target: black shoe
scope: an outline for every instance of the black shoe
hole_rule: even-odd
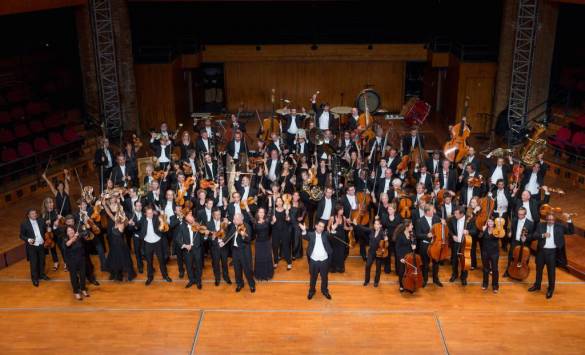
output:
[[[508,272],[507,270],[503,275],[503,277],[510,277],[509,273]]]
[[[39,281],[37,280],[33,280],[32,283],[34,287],[39,287]]]
[[[255,287],[251,287],[250,290],[251,293],[255,293],[256,290]]]
[[[165,280],[165,281],[170,283],[171,281],[172,283],[172,279],[168,276],[166,276],[162,278]]]
[[[193,286],[194,284],[195,283],[190,281],[186,284],[185,288],[189,288]]]
[[[232,283],[230,279],[224,279],[225,282],[229,285],[233,284]]]
[[[323,295],[329,300],[331,300],[332,297],[331,296],[329,292],[327,291],[322,293],[324,294]]]
[[[368,286],[369,282],[370,281],[365,281],[363,284],[363,286]]]
[[[546,299],[548,299],[552,298],[554,290],[550,289],[548,289],[546,295]]]
[[[308,300],[310,300],[314,297],[315,293],[315,291],[309,291],[308,295],[307,296]]]
[[[375,286],[377,288],[379,285],[378,281],[377,283],[376,281],[374,284],[374,288]]]
[[[427,280],[423,280],[423,284],[422,286],[424,289],[427,285],[428,281]]]
[[[488,286],[488,285],[489,284],[485,283],[483,284],[482,285],[482,290],[487,290]]]
[[[528,292],[532,292],[539,291],[540,289],[540,287],[538,287],[535,285],[531,286],[528,290]]]
[[[96,280],[95,279],[89,282],[96,286],[98,286],[101,284]]]
[[[141,266],[137,268],[139,269],[138,270],[141,275],[143,272],[143,267]]]
[[[153,279],[154,278],[147,278],[146,282],[145,283],[146,286],[150,285],[152,283]]]
[[[44,273],[41,277],[41,279],[47,281],[51,279],[45,274]]]
[[[219,286],[220,282],[221,281],[217,280],[215,282],[215,286]]]
[[[180,272],[179,274],[179,278],[182,279],[184,278],[184,272]]]
[[[236,292],[240,292],[242,288],[241,286],[237,286],[235,290]]]
[[[201,290],[202,288],[202,284],[200,283],[197,284],[197,289]]]
[[[467,280],[466,279],[462,279],[461,282],[462,286],[466,286],[467,284]]]
[[[455,281],[457,278],[456,276],[452,275],[449,280],[450,283],[451,281],[451,283]]]
[[[399,290],[402,294],[404,292],[404,288],[403,287],[399,287]]]
[[[438,280],[434,280],[433,283],[434,284],[439,287],[443,287],[443,284]]]

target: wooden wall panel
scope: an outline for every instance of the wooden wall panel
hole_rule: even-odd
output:
[[[140,122],[140,126],[143,131],[152,128],[159,128],[160,124],[166,121],[171,129],[175,129],[178,120],[182,120],[187,113],[187,99],[186,85],[184,81],[183,72],[180,67],[180,62],[176,61],[172,63],[158,64],[139,64],[135,65],[135,72],[137,99]]]
[[[405,66],[404,61],[335,61],[331,62],[311,61],[261,61],[257,62],[231,62],[225,63],[226,96],[228,101],[228,108],[232,111],[236,110],[241,101],[246,108],[267,111],[271,111],[270,92],[272,88],[276,89],[277,100],[281,98],[292,99],[294,106],[310,108],[309,98],[317,89],[321,92],[319,101],[327,101],[333,106],[343,105],[352,106],[356,97],[366,84],[370,85],[380,94],[383,107],[391,111],[399,111],[403,103]]]
[[[479,115],[480,114],[492,114],[495,82],[497,67],[497,63],[460,63],[460,77],[457,101],[458,111],[460,117],[463,111],[465,97],[469,97],[468,121],[472,128],[472,133],[487,133],[490,129],[490,125],[489,118]]]

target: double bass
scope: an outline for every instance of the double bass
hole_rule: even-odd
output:
[[[406,254],[404,258],[399,261],[405,265],[405,269],[402,280],[403,288],[409,292],[414,293],[418,288],[422,288],[423,283],[422,266],[422,261],[420,255],[416,254],[414,250],[410,253]],[[413,239],[412,230],[409,234],[409,238],[414,245],[416,241]]]
[[[360,191],[356,193],[356,197],[357,209],[351,212],[351,220],[356,222],[356,224],[363,225],[368,225],[370,220],[369,207],[371,203],[371,197],[368,193]]]
[[[527,247],[524,240],[521,245],[518,245],[514,248],[512,253],[513,259],[510,263],[507,271],[511,278],[522,281],[526,279],[529,275],[530,271],[529,262],[530,254],[530,250],[528,246]],[[524,237],[526,237],[528,233],[527,229],[523,227],[521,234]]]
[[[475,219],[475,225],[480,231],[486,223],[488,219],[492,214],[495,206],[494,201],[490,192],[486,197],[481,198],[479,201],[479,205],[481,208]]]
[[[451,256],[451,250],[449,246],[449,240],[447,228],[446,224],[442,223],[437,223],[432,226],[433,239],[430,245],[427,250],[429,257],[433,260],[437,262],[444,260],[450,260]]]
[[[460,268],[461,271],[466,271],[470,270],[471,266],[471,253],[472,239],[471,235],[466,231],[463,236],[462,240],[459,246],[459,250],[457,251],[457,255]],[[470,219],[470,218],[466,216],[465,225],[467,225]]]
[[[468,110],[468,102],[469,98],[465,97],[464,109],[461,121],[453,126],[451,130],[451,140],[445,143],[443,152],[445,156],[449,161],[459,163],[468,153],[467,139],[470,135],[470,130],[466,123],[466,117]]]
[[[275,89],[271,89],[271,96],[272,110],[270,118],[264,118],[262,122],[262,126],[261,139],[266,142],[272,135],[272,133],[279,133],[280,129],[279,122],[275,122],[274,118],[275,114]]]

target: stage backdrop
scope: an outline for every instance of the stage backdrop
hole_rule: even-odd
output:
[[[371,86],[381,97],[383,108],[396,112],[400,110],[404,99],[404,78],[406,61],[423,61],[427,59],[426,51],[422,45],[382,45],[374,44],[371,50],[365,45],[320,45],[317,50],[311,50],[309,45],[275,45],[261,46],[259,51],[255,46],[208,46],[202,54],[203,62],[224,63],[226,99],[229,110],[236,111],[241,102],[247,110],[271,111],[272,107],[270,100],[270,92],[273,87],[276,91],[276,99],[291,99],[296,108],[305,107],[310,110],[310,97],[316,90],[320,90],[319,102],[326,101],[333,106],[352,106],[358,94],[367,85]],[[276,102],[276,108],[281,107],[280,102]]]

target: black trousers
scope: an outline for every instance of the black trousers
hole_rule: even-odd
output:
[[[212,265],[215,281],[219,282],[222,276],[225,282],[230,281],[228,266],[228,255],[229,251],[227,245],[221,248],[217,245],[211,245],[211,251]]]
[[[328,292],[328,278],[329,260],[327,259],[323,261],[315,261],[309,258],[310,285],[309,292],[315,292],[316,283],[319,275],[321,276],[321,292],[323,293]]]
[[[399,279],[399,285],[402,289],[403,285],[403,277],[405,270],[405,264],[401,263],[399,263],[396,270],[397,270],[398,275]]]
[[[297,222],[295,222],[291,227],[291,233],[292,237],[291,244],[292,244],[291,249],[293,259],[300,259],[304,256],[303,255],[302,232]]]
[[[134,252],[136,260],[137,267],[140,271],[141,270],[143,269],[143,265],[144,243],[139,237],[132,237],[132,240]]]
[[[39,281],[40,277],[45,275],[45,249],[43,245],[38,246],[28,245],[27,244],[26,249],[30,266],[31,280],[34,281]]]
[[[253,276],[252,261],[252,257],[251,252],[249,248],[239,247],[232,247],[232,258],[234,270],[236,281],[238,287],[244,287],[243,273],[245,276],[247,281],[250,288],[255,287],[255,281]]]
[[[462,270],[460,275],[459,274],[459,262],[458,253],[461,252],[461,243],[455,242],[453,242],[452,247],[451,263],[452,269],[452,276],[456,278],[460,276],[461,280],[462,281],[466,280],[468,272],[464,270]]]
[[[62,258],[65,263],[64,250],[63,242],[62,238],[55,235],[55,246],[51,248],[50,247],[50,252],[52,259],[53,263],[57,263],[59,260],[57,252],[57,247],[58,247],[61,253]]]
[[[147,277],[152,279],[154,274],[153,259],[153,254],[156,254],[160,269],[161,275],[166,278],[168,275],[165,261],[163,257],[162,245],[165,241],[163,237],[160,240],[154,243],[144,242],[145,256],[147,263]]]
[[[534,285],[540,288],[542,281],[544,268],[545,264],[547,268],[548,284],[548,289],[553,291],[555,287],[556,271],[556,249],[544,249],[544,248],[536,254],[536,277]]]
[[[185,260],[188,277],[189,281],[197,284],[201,284],[201,277],[202,273],[201,264],[201,248],[197,248],[193,246],[189,251],[184,249],[185,253]]]
[[[433,281],[439,281],[439,275],[438,277],[439,268],[439,264],[436,262],[431,260],[428,254],[428,246],[431,244],[427,243],[421,242],[418,248],[419,254],[421,257],[423,265],[423,280],[428,283],[429,264],[431,264],[432,273],[432,277]]]
[[[477,237],[479,236],[472,236],[471,253],[471,266],[475,268],[477,267],[477,247],[479,243],[480,251],[480,256],[482,259],[482,266],[484,262],[481,252],[481,251],[483,244],[483,240],[479,238]]]
[[[367,259],[366,246],[368,245],[368,241],[361,229],[362,228],[356,228],[358,229],[354,229],[354,236],[357,241],[359,245],[360,251],[360,255],[364,261]]]
[[[387,273],[391,273],[392,269],[391,264],[391,256],[393,255],[395,256],[394,263],[395,272],[398,272],[398,265],[399,261],[397,257],[396,258],[395,247],[395,242],[389,240],[388,255],[388,257],[384,258],[384,272]]]
[[[78,294],[82,291],[86,291],[86,274],[85,267],[86,269],[85,260],[81,259],[77,260],[71,260],[67,263],[69,272],[70,280],[72,288],[74,294]]]
[[[274,264],[277,264],[281,256],[286,260],[287,264],[292,264],[291,249],[291,236],[288,227],[285,233],[281,233],[280,232],[272,234],[272,242],[273,256]]]
[[[381,274],[381,266],[385,259],[383,258],[373,257],[375,258],[368,257],[365,268],[365,283],[369,283],[370,280],[371,268],[374,263],[376,265],[374,282],[377,284],[379,283]]]
[[[498,249],[494,251],[487,251],[483,252],[483,258],[482,256],[483,264],[483,281],[482,283],[484,287],[487,287],[489,280],[489,275],[491,270],[492,274],[492,288],[496,291],[499,287],[499,272],[498,267],[499,253]]]
[[[184,274],[185,271],[186,259],[187,250],[181,248],[181,246],[174,241],[173,240],[172,246],[174,255],[176,255],[178,268],[180,274]]]
[[[314,229],[316,208],[315,204],[312,202],[310,202],[305,204],[305,206],[307,210],[307,220],[310,231]]]

